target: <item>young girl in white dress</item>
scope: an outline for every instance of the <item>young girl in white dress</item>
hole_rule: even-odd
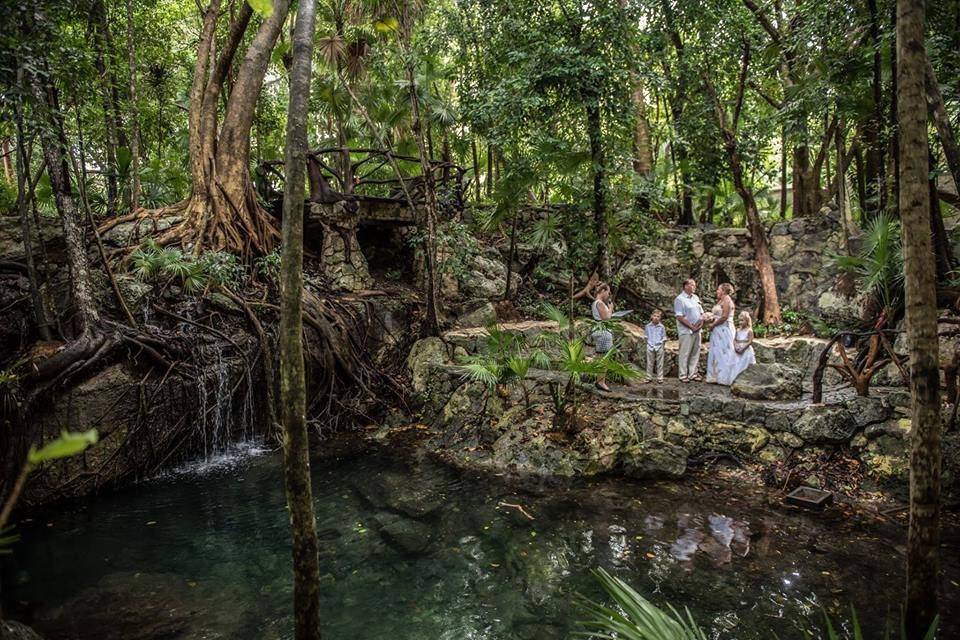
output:
[[[742,311],[738,317],[738,329],[735,336],[734,343],[735,358],[733,362],[732,375],[731,381],[736,379],[736,377],[748,367],[756,362],[756,357],[752,344],[754,337],[752,326],[752,319],[750,315],[747,311]]]

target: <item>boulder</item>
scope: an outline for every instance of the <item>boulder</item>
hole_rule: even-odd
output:
[[[480,382],[468,381],[458,387],[451,395],[440,414],[440,421],[449,434],[460,432],[465,425],[472,423],[485,423],[498,418],[504,413],[503,402],[497,393]]]
[[[417,341],[412,347],[407,359],[407,366],[412,376],[412,382],[414,390],[421,393],[426,391],[429,383],[428,374],[431,366],[445,364],[447,360],[447,354],[446,345],[438,337],[429,337]]]
[[[795,368],[780,364],[772,363],[756,363],[748,368],[738,376],[731,387],[731,393],[738,397],[756,400],[794,400],[800,398],[802,391],[802,372]]]
[[[637,479],[653,480],[660,479],[673,479],[681,477],[686,472],[688,453],[684,448],[659,439],[649,439],[627,448],[621,455],[621,462],[623,471],[626,476]]]
[[[856,420],[846,406],[840,405],[811,405],[804,410],[800,417],[793,425],[792,432],[808,443],[841,443],[849,441],[858,431]]]
[[[543,418],[541,422],[536,418],[531,418],[504,433],[492,446],[492,465],[498,468],[535,475],[569,477],[582,475],[585,465],[582,454],[569,446],[562,445],[547,435],[549,427],[548,418]]]
[[[156,218],[148,217],[118,224],[100,235],[102,240],[107,245],[118,247],[126,247],[138,243],[144,238],[168,229],[182,221],[182,217],[174,215]]]
[[[582,432],[581,437],[585,442],[587,453],[586,471],[591,474],[611,471],[620,461],[621,453],[633,445],[639,444],[640,440],[633,414],[628,411],[620,411],[607,418],[599,432]]]
[[[496,309],[492,303],[487,302],[457,318],[455,325],[461,328],[466,328],[485,327],[497,322],[497,318]]]
[[[885,422],[892,414],[892,407],[880,398],[873,396],[856,396],[843,402],[850,412],[858,429],[862,429],[871,425]]]

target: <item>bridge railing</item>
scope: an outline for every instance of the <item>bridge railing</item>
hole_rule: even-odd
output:
[[[323,147],[309,151],[307,155],[307,172],[309,183],[308,202],[327,204],[343,201],[365,201],[392,202],[402,206],[415,208],[424,205],[426,196],[426,182],[419,158],[374,148]],[[431,158],[429,166],[441,213],[452,214],[463,212],[466,169],[454,163]],[[266,200],[270,191],[275,199],[278,191],[282,193],[283,160],[271,160],[260,164],[257,170],[263,186],[261,194]],[[409,174],[398,177],[395,167],[401,171],[408,170]]]

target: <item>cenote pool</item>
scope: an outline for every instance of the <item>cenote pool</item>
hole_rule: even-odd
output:
[[[745,492],[707,473],[679,483],[646,484],[614,480],[566,485],[526,483],[459,473],[421,456],[373,451],[343,459],[314,461],[314,489],[322,545],[324,638],[334,640],[549,640],[569,638],[576,629],[576,594],[602,597],[589,570],[604,566],[655,601],[688,606],[714,638],[796,638],[822,621],[821,605],[842,623],[854,602],[869,631],[881,630],[888,612],[896,612],[903,582],[902,527],[892,524],[893,539],[837,513],[809,516],[769,504],[759,491]],[[287,521],[278,453],[247,448],[246,453],[191,466],[133,488],[40,514],[18,527],[23,539],[3,564],[4,611],[32,623],[52,639],[280,639],[293,637]]]

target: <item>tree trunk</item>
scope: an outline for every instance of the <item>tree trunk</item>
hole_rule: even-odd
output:
[[[900,143],[898,109],[898,48],[895,41],[891,45],[890,57],[891,91],[889,107],[889,122],[890,138],[889,142],[890,148],[889,155],[891,162],[888,172],[892,179],[886,181],[891,185],[893,191],[892,196],[888,196],[893,202],[895,207],[899,207],[900,170],[900,154],[899,149]],[[892,15],[891,24],[896,32],[898,7],[894,5],[891,11]]]
[[[102,2],[98,1],[93,6],[98,26],[94,39],[96,48],[95,63],[101,89],[101,106],[103,114],[105,143],[105,173],[107,189],[106,213],[109,218],[117,215],[119,194],[117,152],[119,144],[117,137],[118,133],[113,115],[115,107],[113,100],[113,88],[111,82],[111,72],[109,62],[110,53],[106,38],[106,22],[105,9]]]
[[[786,219],[787,207],[787,139],[785,126],[782,128],[780,158],[780,191],[779,216],[781,220]]]
[[[131,145],[130,149],[131,157],[131,164],[130,168],[131,176],[131,212],[139,210],[140,186],[139,166],[140,158],[140,119],[136,85],[137,81],[137,68],[134,41],[133,0],[126,0],[127,24],[127,46],[129,67]]]
[[[647,107],[643,87],[639,79],[634,73],[632,99],[634,110],[633,147],[634,154],[633,163],[634,172],[639,176],[644,177],[649,175],[653,169],[653,157],[649,121],[647,115]]]
[[[960,190],[960,149],[950,120],[945,108],[943,98],[940,91],[935,72],[928,57],[925,62],[925,80],[927,102],[930,116],[934,122],[949,170],[954,181],[956,189]]]
[[[409,98],[411,106],[412,129],[417,145],[423,180],[424,194],[423,214],[418,222],[424,237],[423,247],[426,276],[426,299],[425,330],[430,335],[438,335],[440,331],[439,288],[436,264],[436,231],[437,207],[435,183],[425,138],[417,89],[415,72],[410,44],[412,36],[413,22],[413,9],[410,2],[404,1],[402,9],[400,40],[407,58],[405,66],[406,79],[409,87]]]
[[[716,89],[709,77],[704,73],[702,77],[704,85],[713,102],[714,109],[722,136],[724,147],[731,170],[735,187],[744,204],[747,223],[754,249],[754,265],[760,279],[763,295],[763,322],[767,324],[778,324],[782,321],[774,272],[765,229],[761,220],[752,190],[746,185],[737,142],[737,131],[746,83],[750,54],[749,46],[744,45],[735,107],[732,117],[729,117],[723,107]]]
[[[304,175],[307,149],[307,116],[311,79],[315,9],[314,0],[299,0],[293,42],[288,113],[282,231],[280,356],[281,416],[284,432],[284,475],[291,530],[294,583],[295,640],[320,640],[319,564],[315,517],[313,507],[306,414],[306,385],[302,333]]]
[[[494,154],[494,145],[488,141],[487,150],[486,177],[486,194],[488,198],[492,196],[493,184],[494,180],[493,176]]]
[[[927,189],[928,149],[925,101],[924,0],[897,0],[897,107],[900,139],[899,200],[904,258],[906,339],[910,352],[911,417],[910,516],[907,546],[906,630],[908,638],[922,638],[938,613],[940,476],[941,470],[938,350],[935,267],[930,230],[929,194]]]
[[[606,216],[605,169],[605,162],[602,133],[602,125],[599,100],[599,96],[591,96],[586,98],[585,105],[593,175],[593,202],[594,224],[597,243],[593,268],[602,278],[606,278],[608,274],[608,262],[607,241],[608,232]]]
[[[474,178],[474,190],[476,203],[481,202],[481,193],[480,172],[478,152],[476,141],[476,139],[473,135],[471,138],[471,147]]]
[[[714,218],[716,193],[712,188],[708,193],[704,207],[700,219],[702,224],[714,224]]]
[[[26,152],[26,141],[24,133],[22,92],[17,92],[15,104],[15,123],[17,135],[17,166],[18,206],[31,301],[33,308],[38,334],[42,340],[48,341],[52,338],[45,306],[40,288],[39,279],[33,254],[33,237],[28,210],[29,190],[29,159]],[[23,66],[17,65],[17,88],[23,88]]]
[[[76,312],[77,334],[78,340],[88,337],[100,327],[100,318],[91,278],[84,237],[79,220],[79,214],[73,197],[65,151],[68,147],[57,92],[51,81],[49,72],[45,67],[30,73],[31,91],[47,121],[39,128],[43,150],[51,185],[64,233],[67,260],[70,272],[71,295]]]
[[[765,229],[761,221],[756,202],[751,189],[745,185],[741,161],[734,141],[727,149],[727,153],[733,176],[735,187],[742,200],[745,207],[747,224],[751,234],[751,239],[754,249],[754,264],[759,276],[763,293],[763,322],[767,324],[779,324],[781,320],[781,311],[779,305],[774,272]]]
[[[871,86],[872,92],[872,111],[866,120],[862,129],[864,146],[866,151],[865,182],[865,198],[861,200],[861,207],[865,221],[872,219],[885,209],[886,190],[883,149],[881,134],[883,122],[882,71],[881,41],[877,0],[866,0],[870,16],[870,30],[873,53]]]
[[[14,181],[14,172],[11,157],[10,141],[9,138],[4,138],[0,144],[0,153],[2,153],[5,179],[9,182]]]
[[[795,145],[792,156],[793,160],[792,202],[793,218],[807,217],[813,213],[810,209],[810,191],[812,190],[809,151],[806,141],[801,141]]]
[[[271,16],[263,20],[247,49],[228,99],[220,132],[216,132],[217,103],[224,83],[251,16],[250,6],[246,2],[233,21],[221,55],[216,62],[212,52],[221,0],[212,0],[205,13],[190,95],[190,163],[193,186],[191,195],[185,202],[154,212],[160,214],[177,213],[183,216],[183,222],[160,235],[157,240],[160,244],[177,243],[192,247],[194,255],[205,249],[226,250],[246,256],[270,252],[279,234],[273,219],[259,204],[249,171],[250,135],[258,99],[273,47],[284,23],[289,7],[289,0],[275,0]]]
[[[945,228],[938,191],[936,177],[928,173],[928,182],[930,214],[930,229],[935,258],[937,281],[947,281],[953,268],[949,237]],[[928,166],[932,169],[936,164],[931,150]]]

